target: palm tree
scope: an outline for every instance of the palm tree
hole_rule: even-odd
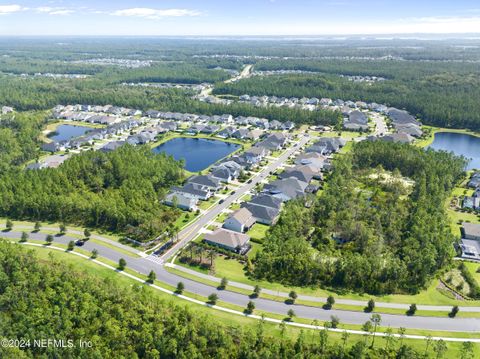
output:
[[[212,250],[211,249],[208,253],[208,256],[210,260],[210,267],[212,268],[214,265],[214,260],[216,259],[217,255],[216,251]]]
[[[379,326],[381,322],[381,318],[380,314],[373,314],[370,320],[371,320],[374,326],[373,331],[373,336],[372,343],[371,347],[373,348],[374,346],[375,336],[378,324]]]
[[[342,346],[342,352],[345,353],[345,349],[347,341],[350,335],[347,331],[343,331],[341,336],[342,342],[343,343]]]

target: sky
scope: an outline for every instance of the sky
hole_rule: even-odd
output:
[[[361,1],[347,0],[143,0],[118,0],[114,1],[84,0],[0,0],[0,36],[62,35],[67,36],[77,35],[140,36],[206,36],[261,35],[266,36],[289,35],[398,34],[427,33],[480,33],[480,0],[365,0]]]

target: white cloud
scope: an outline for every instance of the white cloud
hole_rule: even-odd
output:
[[[150,19],[157,19],[167,17],[179,17],[198,16],[202,14],[199,11],[187,9],[164,9],[142,8],[129,8],[115,11],[111,14],[115,16],[138,17]]]
[[[14,4],[10,4],[12,5],[0,5],[0,15],[4,15],[13,13],[18,12],[23,10],[23,9],[20,5]]]
[[[46,14],[51,15],[69,15],[75,12],[74,11],[74,10],[58,7],[49,7],[45,6],[47,7],[39,7],[35,8],[36,13],[37,12]]]

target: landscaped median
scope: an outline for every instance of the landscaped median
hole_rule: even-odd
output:
[[[238,282],[236,277],[228,276],[222,271],[218,277],[208,276],[208,270],[192,266],[185,267],[175,259],[173,263],[166,263],[165,269],[173,274],[210,286],[215,287],[220,283],[221,278],[225,277],[230,280],[229,291],[245,295],[252,295],[255,282],[251,281],[246,281]],[[332,294],[338,299],[334,309],[349,311],[364,312],[369,298],[365,298],[340,296],[324,291],[318,293],[318,300],[311,300],[299,298],[303,295],[312,299],[317,295],[310,293],[306,294],[301,292],[301,288],[293,288],[299,297],[295,302],[296,304],[319,308],[323,308],[327,296]],[[412,301],[408,302],[404,301],[392,301],[382,303],[382,297],[378,297],[372,296],[377,303],[373,313],[403,315],[412,314],[407,312],[410,304],[415,304],[421,307],[422,304],[434,307],[435,305],[431,303],[426,304],[421,301],[417,301],[412,297]],[[415,316],[436,317],[448,317],[454,305],[470,306],[479,305],[478,301],[459,302],[450,299],[450,303],[441,303],[439,309],[432,308],[424,309],[421,308],[414,313]],[[265,286],[264,281],[257,284],[263,289],[258,297],[279,302],[284,302],[288,300],[288,293],[291,289],[281,286],[273,287]],[[464,311],[460,310],[457,316],[464,318],[480,318],[480,311]],[[351,301],[360,302],[364,299],[364,304],[349,304],[343,303]],[[235,261],[232,259],[227,262]],[[392,303],[397,305],[388,305]],[[432,291],[432,287],[428,290]]]
[[[167,295],[171,295],[186,301],[196,309],[205,308],[215,309],[219,313],[227,313],[227,317],[236,321],[242,318],[257,320],[262,320],[266,323],[276,325],[280,324],[285,325],[293,329],[297,328],[313,330],[317,330],[324,329],[325,322],[308,320],[300,318],[292,317],[287,321],[287,315],[272,314],[254,310],[254,314],[245,314],[244,309],[238,306],[218,301],[215,305],[207,303],[209,299],[188,292],[188,288],[185,289],[182,294],[175,293],[175,288],[156,281],[152,285],[146,282],[147,276],[128,269],[128,266],[123,270],[119,270],[116,264],[102,258],[92,259],[89,255],[81,253],[77,251],[64,251],[66,249],[51,245],[46,247],[40,244],[28,243],[24,244],[31,246],[39,253],[43,250],[56,251],[62,255],[73,255],[86,261],[78,264],[85,266],[91,271],[95,271],[92,266],[94,264],[121,275],[130,280],[145,284],[154,289]],[[380,338],[398,338],[398,340],[420,339],[443,340],[450,343],[452,347],[457,343],[468,341],[475,343],[480,343],[480,338],[474,333],[460,333],[434,332],[418,330],[401,330],[397,333],[393,332],[388,328],[378,327],[376,335]],[[370,336],[373,332],[366,332],[362,330],[360,325],[345,325],[340,323],[338,327],[327,329],[334,335],[344,333],[355,335]],[[221,314],[216,314],[223,318],[226,318]]]

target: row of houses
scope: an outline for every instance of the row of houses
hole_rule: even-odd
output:
[[[164,112],[153,110],[149,110],[144,114],[149,117],[155,119],[176,120],[174,121],[193,123],[197,125],[208,125],[213,123],[217,125],[221,125],[254,126],[266,130],[270,129],[275,130],[291,130],[295,128],[295,124],[291,121],[281,122],[274,120],[269,121],[268,119],[249,116],[250,117],[240,116],[234,117],[230,114],[216,115],[211,116],[205,115],[200,115],[185,113],[180,113]]]
[[[276,223],[280,215],[284,203],[305,196],[318,190],[319,186],[312,184],[312,180],[323,180],[323,171],[329,168],[327,156],[317,152],[305,152],[295,157],[293,166],[286,168],[283,172],[279,173],[276,180],[266,184],[261,191],[248,201],[241,204],[241,208],[230,215],[223,224],[222,228],[218,228],[211,233],[205,234],[204,238],[205,242],[241,254],[247,253],[250,248],[248,232],[256,223],[270,226]],[[327,139],[319,145],[336,147],[337,143],[344,146],[344,142],[337,139]]]
[[[142,115],[142,111],[137,109],[133,109],[122,107],[115,106],[111,105],[102,106],[84,105],[76,104],[78,105],[58,105],[53,108],[53,117],[59,119],[63,119],[75,121],[87,121],[90,117],[94,116],[98,116],[102,114],[120,116],[138,116]]]
[[[470,196],[466,196],[464,197],[462,206],[466,209],[470,209],[480,211],[480,171],[473,174],[468,182],[467,186],[474,189],[474,193]]]
[[[140,126],[141,122],[135,119],[130,119],[113,124],[104,128],[93,128],[83,135],[69,140],[57,142],[55,141],[48,143],[44,143],[41,147],[43,151],[55,153],[53,152],[63,151],[67,149],[78,149],[84,146],[91,145],[98,140],[102,140],[110,136],[121,134]]]

